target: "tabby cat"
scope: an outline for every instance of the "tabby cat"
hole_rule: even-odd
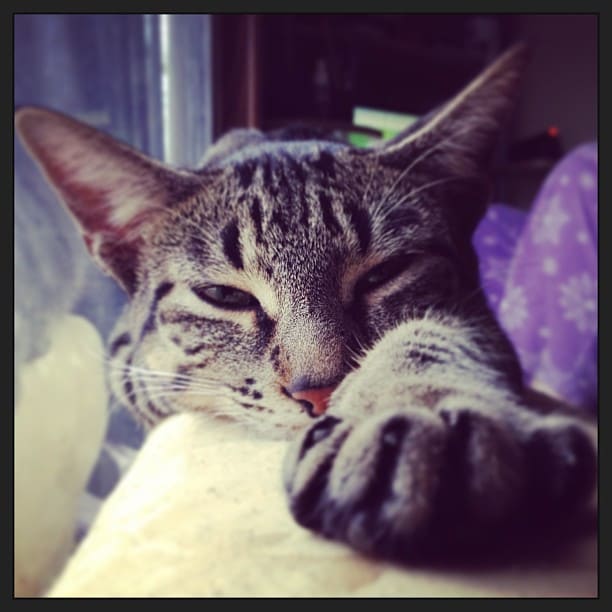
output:
[[[211,147],[198,171],[171,169],[90,127],[55,112],[29,107],[18,110],[16,123],[19,134],[75,220],[92,257],[122,285],[130,299],[109,341],[110,387],[147,428],[176,412],[195,411],[238,422],[264,435],[292,437],[282,475],[291,511],[298,523],[371,554],[406,556],[457,540],[467,546],[535,513],[551,517],[578,507],[594,492],[597,455],[586,428],[574,416],[532,409],[526,402],[517,356],[490,311],[480,286],[472,233],[484,213],[488,195],[487,169],[500,127],[512,107],[525,61],[525,49],[516,46],[496,61],[456,97],[389,142],[371,149],[356,149],[343,142],[246,130],[232,131]]]

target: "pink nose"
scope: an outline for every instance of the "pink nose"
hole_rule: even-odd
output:
[[[291,393],[291,396],[298,401],[305,401],[311,404],[312,408],[309,412],[310,412],[312,416],[321,416],[327,409],[330,397],[336,388],[334,385],[329,387],[306,389]]]

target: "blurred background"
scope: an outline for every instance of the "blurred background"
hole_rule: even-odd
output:
[[[494,200],[527,211],[548,172],[566,152],[597,137],[598,65],[598,15],[451,14],[355,15],[299,15],[17,14],[14,18],[14,105],[36,104],[59,110],[93,125],[170,164],[194,167],[211,142],[233,126],[271,129],[297,123],[324,127],[360,147],[390,137],[459,91],[495,57],[517,40],[529,43],[532,54],[517,112],[503,135],[494,160]],[[15,145],[15,352],[17,394],[19,366],[44,353],[49,326],[55,318],[68,311],[86,317],[106,339],[126,299],[122,292],[93,265],[64,211],[18,141]],[[112,410],[106,443],[88,486],[88,503],[103,497],[113,488],[121,470],[122,448],[139,448],[143,434],[123,409]]]
[[[368,127],[385,136],[448,99],[507,47],[521,39],[531,46],[532,56],[518,110],[500,146],[496,171],[497,198],[517,207],[527,207],[538,184],[554,159],[578,144],[595,139],[597,131],[597,15],[452,14],[354,15],[301,14],[295,15],[15,15],[15,104],[41,104],[70,113],[110,132],[154,156],[179,165],[195,165],[209,143],[230,128],[246,126],[270,129],[295,122],[322,125],[347,133],[359,123],[362,136],[376,136]],[[511,148],[526,140],[539,138],[532,146]]]

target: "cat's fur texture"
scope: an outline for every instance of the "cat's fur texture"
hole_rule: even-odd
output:
[[[471,236],[485,209],[488,194],[486,170],[499,129],[512,106],[525,57],[523,48],[513,48],[456,97],[385,146],[365,151],[331,141],[269,137],[255,130],[232,131],[209,150],[199,171],[173,170],[78,122],[47,110],[26,108],[16,115],[19,133],[78,224],[91,255],[127,290],[130,299],[109,344],[110,382],[115,393],[147,427],[175,412],[195,410],[245,424],[266,435],[298,436],[289,449],[283,477],[292,513],[301,524],[367,552],[404,556],[432,544],[490,533],[531,512],[565,513],[585,500],[595,485],[596,454],[582,424],[571,416],[533,411],[526,406],[517,357],[488,308],[480,286]],[[312,421],[312,405],[299,391],[335,387],[326,415]]]

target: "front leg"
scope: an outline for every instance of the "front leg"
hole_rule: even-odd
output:
[[[476,539],[485,540],[493,533],[528,516],[566,513],[586,499],[594,488],[597,458],[584,425],[576,419],[557,415],[542,416],[528,410],[510,388],[503,373],[482,358],[482,345],[456,322],[413,321],[387,334],[368,354],[359,369],[350,374],[334,394],[328,414],[318,420],[290,448],[285,465],[284,480],[291,511],[300,524],[332,538],[342,540],[360,550],[389,557],[409,557],[442,546],[470,546]]]

